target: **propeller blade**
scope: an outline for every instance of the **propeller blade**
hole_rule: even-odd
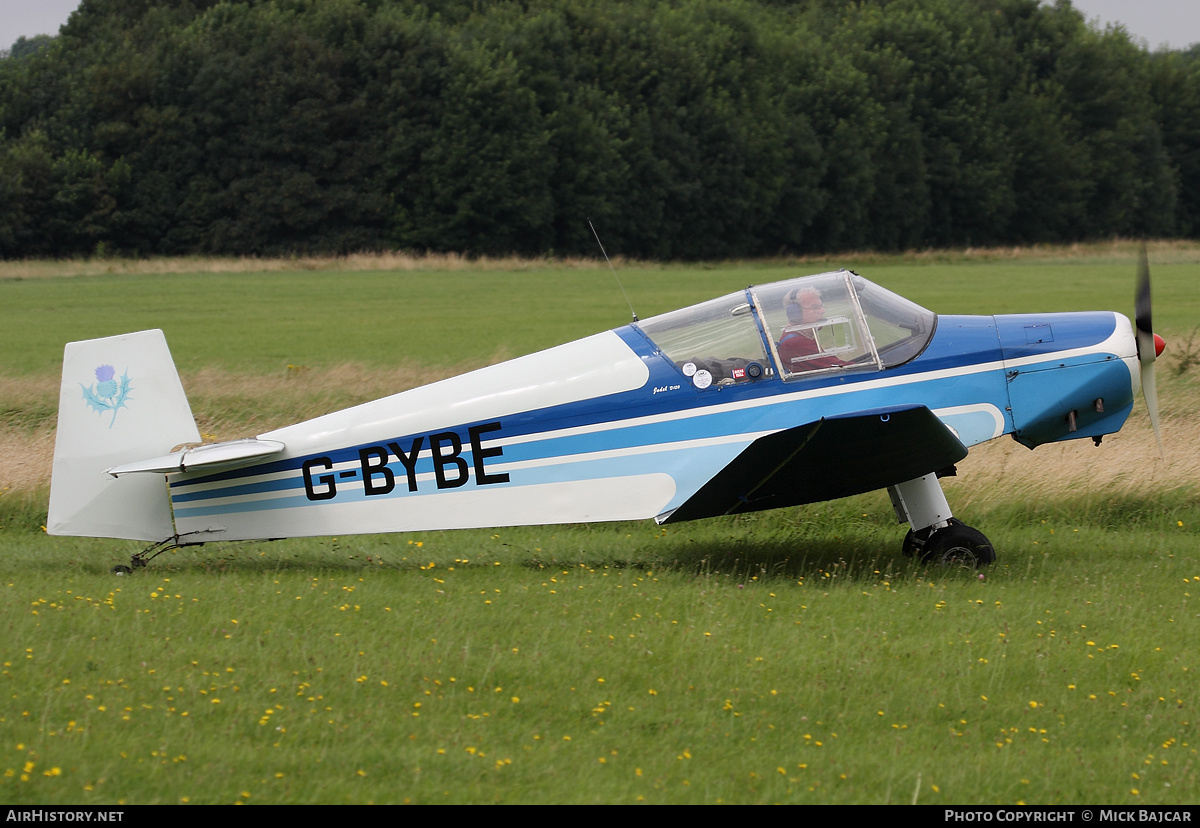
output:
[[[1163,456],[1158,410],[1154,365],[1159,350],[1153,330],[1151,304],[1151,292],[1148,259],[1144,243],[1139,254],[1138,274],[1135,301],[1135,324],[1141,383],[1143,394],[1160,455]]]
[[[1162,444],[1159,424],[1156,388],[1153,360],[1148,363],[1143,363],[1141,367],[1141,381],[1143,393],[1160,456],[1165,459]]]
[[[1143,333],[1152,338],[1153,332],[1150,279],[1147,252],[1144,244],[1139,253],[1138,274],[1135,301],[1135,324],[1140,338]],[[1154,357],[1152,350],[1149,360],[1153,363]]]

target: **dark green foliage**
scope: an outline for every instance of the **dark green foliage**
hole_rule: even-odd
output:
[[[346,252],[396,247],[487,254],[595,254],[591,217],[611,251],[645,258],[711,258],[849,249],[1070,241],[1115,235],[1196,235],[1200,227],[1200,64],[1191,52],[1146,53],[1119,31],[1097,32],[1066,1],[1048,5],[1032,0],[879,0],[600,2],[596,0],[441,0],[85,0],[57,38],[34,39],[0,63],[0,257],[212,253],[254,255]]]
[[[5,50],[0,50],[0,58],[11,58],[15,60],[21,60],[26,59],[36,54],[43,49],[48,48],[54,40],[53,35],[41,34],[30,37],[20,36],[12,45],[11,49]]]
[[[1189,52],[1155,54],[1149,67],[1152,103],[1156,108],[1155,119],[1159,132],[1155,137],[1161,140],[1161,151],[1165,152],[1176,197],[1174,231],[1183,236],[1196,237],[1200,232],[1200,163],[1200,61],[1195,58],[1200,50],[1197,44]]]

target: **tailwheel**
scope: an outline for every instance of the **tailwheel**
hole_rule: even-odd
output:
[[[120,565],[115,566],[109,571],[115,575],[123,576],[132,574],[135,570],[146,567],[151,560],[164,552],[189,546],[200,545],[196,544],[180,543],[177,538],[173,537],[160,542],[155,543],[140,552],[133,554],[130,560],[130,566]]]
[[[921,553],[921,563],[936,563],[976,568],[989,565],[996,560],[996,553],[991,543],[983,533],[956,520],[952,520],[949,525],[933,531],[925,541]]]

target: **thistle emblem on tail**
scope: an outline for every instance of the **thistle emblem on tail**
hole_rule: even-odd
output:
[[[127,370],[119,380],[115,379],[115,367],[106,364],[98,367],[93,371],[97,381],[90,386],[80,383],[86,404],[99,413],[112,412],[109,428],[113,427],[119,409],[126,407],[125,403],[132,389]]]

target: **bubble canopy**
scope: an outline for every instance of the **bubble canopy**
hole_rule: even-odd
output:
[[[936,325],[936,314],[849,271],[842,270],[757,286],[637,323],[642,332],[689,377],[706,370],[716,385],[755,380],[776,375],[785,380],[851,370],[883,370],[912,360],[927,346]]]

